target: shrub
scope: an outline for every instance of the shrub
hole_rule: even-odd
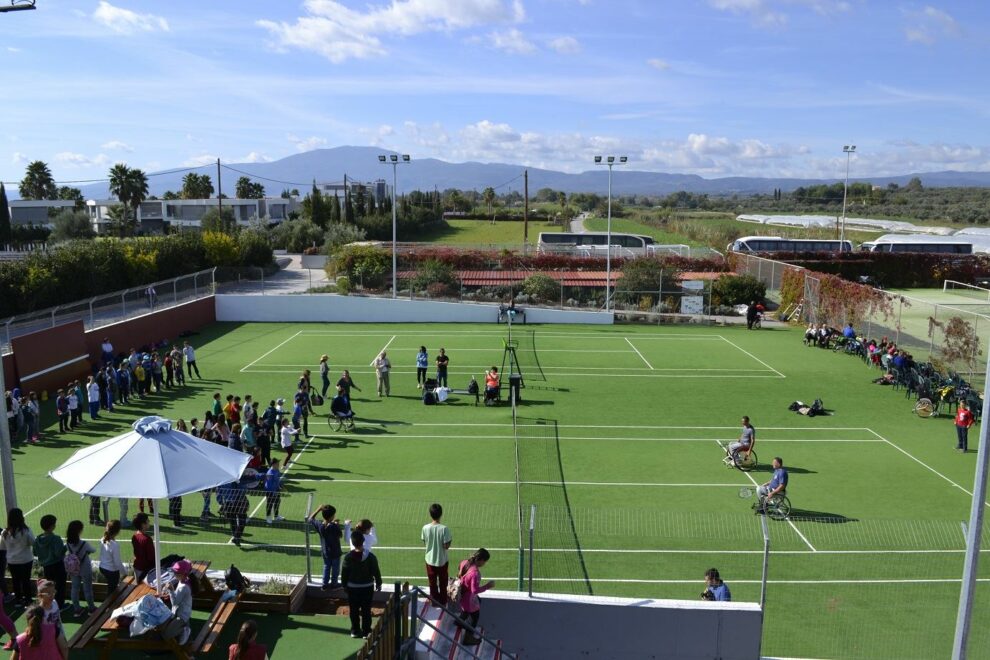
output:
[[[202,238],[206,257],[208,262],[218,267],[233,266],[237,265],[240,254],[240,250],[236,241],[233,237],[225,233],[207,231],[202,233]]]
[[[267,235],[255,230],[245,230],[240,232],[238,237],[240,266],[248,266],[265,267],[271,264],[273,259],[273,252]]]
[[[348,295],[352,290],[352,286],[351,282],[349,278],[345,276],[341,276],[336,279],[336,292],[341,295]]]
[[[52,220],[54,228],[48,239],[52,242],[62,242],[74,239],[87,239],[95,237],[89,216],[85,211],[78,211],[70,209],[64,209],[55,215]]]
[[[753,301],[762,301],[766,295],[766,285],[752,275],[735,275],[725,274],[716,279],[712,286],[712,305],[730,305],[747,304]]]
[[[416,290],[423,290],[434,284],[444,284],[448,289],[460,283],[453,266],[437,259],[432,259],[424,262],[420,265],[410,284]]]
[[[559,300],[561,293],[560,284],[555,280],[549,276],[544,274],[535,274],[526,278],[522,284],[522,291],[526,294],[533,297],[542,302],[551,302]]]
[[[326,254],[330,256],[336,248],[351,243],[365,240],[366,236],[366,231],[359,227],[340,222],[330,224],[324,235],[324,242],[326,250]]]
[[[352,282],[356,279],[364,286],[374,287],[380,285],[383,280],[383,276],[391,270],[391,257],[389,252],[379,247],[371,245],[348,245],[337,249],[328,263],[326,268],[329,278],[339,274],[347,275]]]
[[[200,226],[203,232],[232,232],[236,226],[236,221],[233,212],[230,208],[224,207],[221,212],[215,207],[210,207],[200,219]]]
[[[451,284],[444,282],[431,282],[426,288],[427,295],[431,298],[444,298],[454,296],[454,289]]]
[[[272,230],[272,242],[275,247],[285,249],[291,253],[300,253],[308,247],[322,244],[324,233],[320,227],[308,220],[299,219],[284,221]]]

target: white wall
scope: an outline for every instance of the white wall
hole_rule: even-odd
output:
[[[531,600],[525,594],[510,592],[488,592],[482,598],[480,625],[492,639],[501,639],[506,650],[526,658],[607,658],[611,660],[654,658],[685,660],[753,660],[761,657],[762,613],[756,603],[720,603],[699,601],[659,600],[536,594]]]
[[[430,322],[494,323],[498,316],[498,305],[413,300],[319,294],[268,296],[244,294],[219,294],[215,296],[217,321],[242,322]],[[525,308],[527,322],[549,324],[563,323],[574,324],[612,324],[612,313],[534,308]]]

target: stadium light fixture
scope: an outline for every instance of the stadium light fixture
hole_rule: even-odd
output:
[[[407,154],[403,154],[400,161],[399,155],[393,153],[387,156],[383,154],[378,156],[379,163],[392,165],[393,169],[392,210],[392,297],[397,298],[397,216],[396,193],[397,165],[401,163],[409,164],[412,158]]]
[[[0,13],[17,11],[34,10],[36,9],[35,0],[10,0],[10,4],[5,6],[0,6]]]
[[[604,161],[608,168],[607,238],[606,253],[606,287],[605,310],[607,313],[611,308],[611,252],[612,248],[611,241],[611,193],[612,169],[615,164],[624,164],[628,163],[628,158],[625,156],[618,157],[618,163],[615,156],[607,156]],[[603,164],[603,156],[595,156],[593,161],[597,164]]]

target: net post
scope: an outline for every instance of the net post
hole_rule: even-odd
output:
[[[311,551],[310,542],[310,536],[311,526],[308,521],[304,524],[305,544],[306,578],[307,584],[312,581]],[[314,493],[310,492],[307,496],[306,516],[313,511],[313,505]]]
[[[529,553],[528,594],[531,599],[533,594],[534,550],[534,534],[535,526],[536,504],[531,505],[531,510],[529,530]]]
[[[760,516],[764,543],[761,580],[760,607],[765,614],[766,592],[769,560],[770,540],[769,531],[766,516]]]

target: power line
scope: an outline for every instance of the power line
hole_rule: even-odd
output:
[[[222,168],[256,179],[285,185],[302,186],[312,185],[312,182],[303,183],[279,180],[262,176],[237,169],[228,165],[221,164]]]
[[[110,179],[108,178],[79,180],[62,180],[52,182],[56,185],[79,184],[109,183]],[[144,173],[147,178],[197,170],[208,166],[199,166],[195,167],[178,168],[154,173]],[[20,185],[21,181],[3,181],[3,185]]]

